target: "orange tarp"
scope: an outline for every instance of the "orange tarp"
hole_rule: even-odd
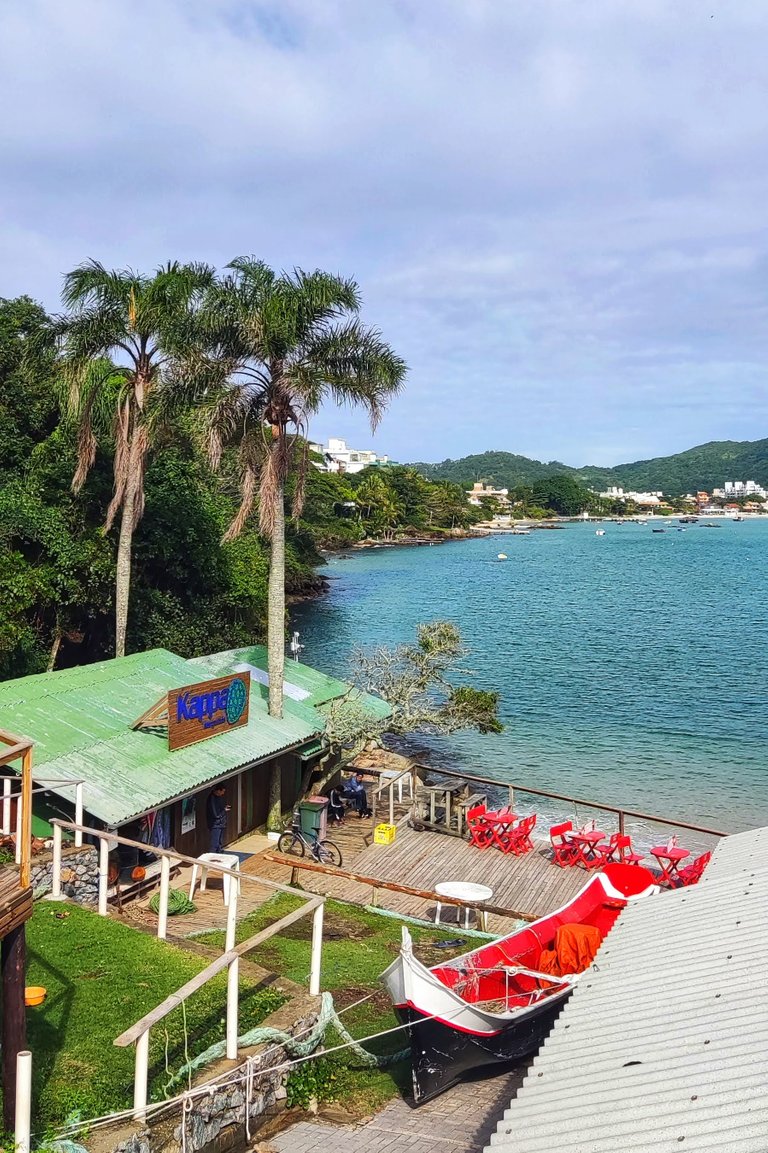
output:
[[[602,940],[599,930],[593,926],[577,924],[565,924],[557,930],[554,950],[542,950],[538,966],[539,971],[557,976],[579,973],[585,970],[593,961]]]

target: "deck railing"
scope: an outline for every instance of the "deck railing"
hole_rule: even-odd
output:
[[[418,764],[413,767],[417,777],[426,774],[443,777],[448,777],[490,787],[500,791],[507,790],[509,805],[514,808],[516,792],[542,797],[611,814],[616,818],[618,832],[624,834],[627,818],[652,824],[701,833],[718,839],[729,834],[725,831],[657,814],[650,814],[627,808],[613,805],[603,802],[545,790],[518,782],[505,782],[452,769],[435,768]]]
[[[397,774],[388,773],[386,770],[380,771],[380,783],[371,795],[371,807],[375,826],[382,807],[382,801],[387,798],[387,808],[389,823],[395,824],[395,789],[397,793],[398,803],[402,805],[404,785],[407,787],[409,797],[412,801],[414,796],[413,779],[413,772],[410,766]]]

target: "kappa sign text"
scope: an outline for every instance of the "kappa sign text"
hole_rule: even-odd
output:
[[[169,750],[177,749],[247,724],[249,709],[250,679],[248,674],[239,673],[168,691],[168,726]]]

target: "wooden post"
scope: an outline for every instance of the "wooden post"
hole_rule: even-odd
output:
[[[320,991],[321,965],[324,904],[320,904],[315,910],[313,916],[310,981],[309,991],[311,995],[319,995]]]
[[[8,933],[3,939],[0,948],[2,972],[2,1024],[1,1029],[4,1112],[4,1126],[7,1132],[13,1132],[15,1127],[17,1056],[26,1046],[25,973],[26,957],[25,929],[23,924]]]
[[[394,824],[394,785],[392,781],[390,781],[389,788],[389,821],[390,825]]]
[[[170,858],[164,855],[161,859],[160,888],[157,933],[158,939],[166,939],[167,935],[168,908],[170,879]]]
[[[15,1153],[30,1153],[31,1143],[31,1103],[32,1081],[32,1053],[28,1050],[24,1050],[18,1053],[16,1066],[17,1074],[15,1102],[15,1131],[14,1135],[15,1145]]]
[[[15,863],[21,867],[22,855],[22,809],[21,794],[20,791],[17,795],[16,823],[15,834]],[[20,876],[20,885],[21,883],[21,874]]]
[[[32,750],[31,746],[25,749],[22,755],[21,824],[20,884],[23,889],[30,885],[31,871],[32,811]]]
[[[618,815],[618,830],[620,835],[624,835],[625,831],[625,823],[624,814],[623,810],[619,810]]]
[[[103,916],[107,916],[108,874],[108,857],[109,853],[107,836],[105,835],[100,837],[99,842],[98,901],[98,913]]]
[[[10,814],[12,779],[10,776],[5,776],[3,780],[2,822],[2,833],[7,836],[11,834]]]
[[[134,1119],[139,1120],[145,1120],[146,1112],[148,1086],[149,1027],[138,1038],[136,1042],[135,1061],[134,1096]]]
[[[51,895],[53,899],[57,900],[61,898],[61,876],[62,854],[62,827],[58,824],[53,824],[53,849],[52,872],[52,882]]]
[[[510,810],[514,812],[514,788],[511,784],[508,788],[508,802]]]
[[[75,816],[75,823],[78,827],[83,825],[83,783],[79,781],[76,785]],[[76,848],[82,847],[83,841],[82,828],[76,828],[74,842]]]

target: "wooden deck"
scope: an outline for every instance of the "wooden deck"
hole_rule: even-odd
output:
[[[536,917],[544,915],[570,900],[586,882],[587,875],[582,869],[562,869],[551,862],[548,843],[535,843],[535,850],[521,857],[506,855],[495,849],[481,851],[459,838],[432,832],[417,832],[405,825],[398,828],[395,842],[387,846],[372,844],[371,822],[347,822],[342,830],[334,829],[330,835],[343,851],[343,871],[328,875],[297,869],[296,880],[305,890],[360,904],[376,904],[397,913],[429,919],[435,915],[435,899],[426,900],[350,880],[344,875],[346,871],[423,890],[432,893],[436,884],[447,881],[470,881],[488,885],[495,892],[491,904]],[[292,862],[282,862],[275,850],[253,856],[244,865],[245,872],[290,884]],[[492,914],[488,919],[490,932],[509,932],[509,919]],[[444,905],[442,919],[447,923],[456,919],[456,911]]]
[[[1,867],[0,872],[0,938],[5,936],[28,920],[32,913],[33,903],[31,887],[21,887],[19,871],[11,867]]]

